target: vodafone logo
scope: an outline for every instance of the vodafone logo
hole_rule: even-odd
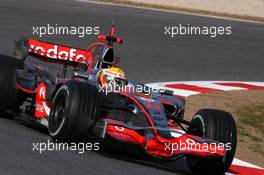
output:
[[[41,41],[28,39],[29,52],[32,53],[49,58],[54,59],[70,61],[75,62],[84,63],[88,65],[90,62],[92,57],[90,52],[86,50],[77,49],[59,45],[43,42]]]
[[[67,60],[71,61],[75,61],[74,58],[78,60],[86,58],[83,56],[85,55],[79,54],[77,56],[76,51],[78,50],[74,49],[70,49],[68,53],[68,51],[61,50],[61,51],[58,50],[58,46],[56,45],[54,45],[54,47],[47,50],[47,52],[43,47],[39,46],[31,45],[30,46],[29,52],[32,52],[38,54],[42,56],[45,56],[49,58],[56,59]]]

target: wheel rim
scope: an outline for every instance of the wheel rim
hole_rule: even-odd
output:
[[[67,96],[63,93],[59,93],[55,98],[51,112],[50,116],[49,117],[49,126],[50,134],[53,136],[58,134],[58,133],[61,129],[65,120],[65,111],[67,108]]]
[[[193,118],[192,122],[193,128],[190,128],[190,134],[204,138],[205,137],[204,132],[204,124],[202,119],[201,116],[197,115]]]

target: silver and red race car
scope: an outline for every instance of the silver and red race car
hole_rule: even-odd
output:
[[[194,116],[191,121],[184,120],[184,99],[174,96],[172,92],[158,87],[151,87],[124,79],[117,81],[122,90],[114,88],[110,90],[108,86],[102,87],[98,82],[98,77],[101,72],[118,66],[113,47],[113,43],[124,43],[123,39],[114,36],[114,27],[113,25],[109,36],[99,35],[98,39],[107,41],[106,43],[98,42],[93,43],[86,49],[79,49],[32,39],[25,39],[16,42],[13,57],[0,54],[0,111],[9,117],[18,116],[22,119],[29,122],[36,122],[48,128],[50,136],[54,141],[63,142],[80,142],[95,139],[99,140],[103,143],[129,145],[128,150],[132,146],[141,153],[152,158],[171,162],[184,156],[193,172],[204,174],[222,174],[226,172],[231,164],[235,153],[237,140],[236,126],[232,115],[224,111],[212,109],[201,109]],[[56,65],[60,72],[56,74],[48,70],[49,66],[44,64]],[[42,62],[42,66],[28,60],[28,56]]]

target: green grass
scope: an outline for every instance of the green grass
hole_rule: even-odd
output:
[[[252,106],[240,108],[236,113],[237,113],[241,122],[241,123],[256,129],[257,132],[263,136],[264,136],[264,105],[255,105],[257,106]]]
[[[249,149],[262,155],[264,155],[264,150],[263,146],[264,138],[264,105],[253,105],[255,106],[250,106],[239,108],[236,112],[239,118],[238,127],[237,125],[238,131],[239,141],[246,142],[244,141],[248,142],[249,148]]]

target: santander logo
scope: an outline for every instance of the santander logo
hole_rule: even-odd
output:
[[[36,40],[33,40],[29,39],[29,52],[32,53],[42,56],[47,57],[52,59],[56,59],[70,61],[83,63],[88,64],[90,63],[91,56],[92,57],[90,52],[85,50],[72,48],[44,42]]]

